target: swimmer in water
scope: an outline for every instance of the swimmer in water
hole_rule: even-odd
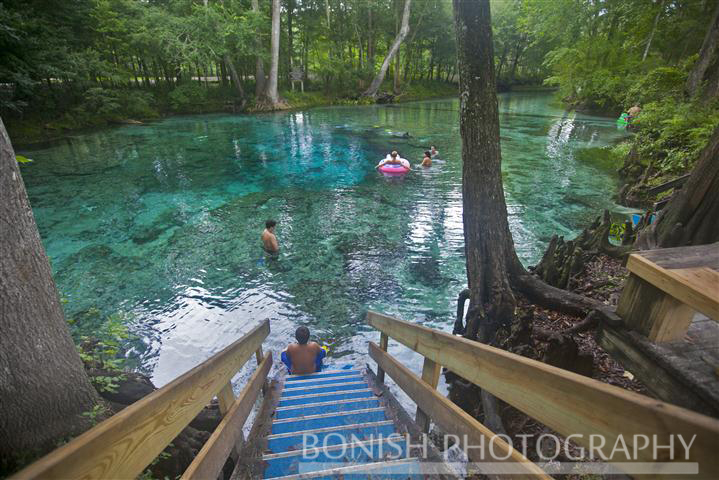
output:
[[[431,159],[432,158],[434,158],[438,156],[439,155],[439,151],[436,149],[435,145],[431,145],[430,152]]]
[[[279,251],[279,245],[275,233],[274,234],[277,221],[270,219],[266,221],[266,227],[263,231],[261,235],[261,239],[263,244],[263,248],[267,253],[272,254],[277,254]]]
[[[431,167],[432,163],[432,156],[430,151],[425,151],[424,153],[424,157],[420,166],[426,168]]]

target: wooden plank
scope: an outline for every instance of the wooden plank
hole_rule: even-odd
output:
[[[380,336],[380,348],[386,352],[388,348],[388,335],[382,332]],[[379,383],[384,383],[385,374],[384,370],[380,367],[378,367],[377,376]]]
[[[629,258],[627,265],[628,270],[680,301],[715,320],[719,320],[719,296],[717,290],[716,283],[707,283],[702,276],[684,274],[680,275],[674,270],[666,269],[639,255],[633,253]]]
[[[624,319],[626,325],[647,337],[650,341],[659,343],[683,340],[695,314],[693,309],[658,288],[632,273],[628,278],[622,291],[617,308],[617,314]]]
[[[641,251],[635,253],[666,269],[704,267],[708,267],[719,271],[719,242],[714,244],[695,246],[667,248]]]
[[[269,321],[265,320],[243,337],[199,365],[163,387],[138,401],[19,472],[14,478],[31,479],[121,479],[137,477],[240,369],[266,338],[270,330]]]
[[[219,410],[224,417],[234,403],[235,398],[232,386],[231,381],[227,381],[229,382],[218,392],[217,397],[219,405]]]
[[[460,442],[466,437],[471,446],[485,445],[486,449],[475,448],[467,449],[471,460],[477,462],[509,463],[514,467],[524,467],[524,473],[516,476],[523,478],[551,478],[542,471],[539,467],[529,460],[482,424],[418,377],[374,343],[369,342],[369,355],[417,404],[424,411],[443,429],[447,432],[458,436]],[[491,439],[494,455],[489,447]]]
[[[705,385],[703,380],[707,379],[717,387],[714,375],[707,366],[702,365],[701,353],[694,353],[685,358],[675,358],[667,349],[651,343],[643,336],[625,329],[602,325],[597,334],[598,343],[615,359],[645,385],[653,394],[657,398],[709,416],[719,417],[719,403],[716,399],[716,392],[707,394],[709,385]],[[713,322],[706,322],[718,329],[719,325]],[[690,364],[689,370],[684,367],[684,363]]]
[[[400,342],[479,386],[564,436],[573,435],[572,440],[585,447],[591,447],[591,435],[602,435],[608,446],[624,440],[631,452],[637,435],[647,435],[660,445],[667,445],[679,435],[688,442],[696,435],[687,461],[700,463],[700,471],[696,478],[716,478],[719,474],[719,457],[716,453],[716,447],[719,443],[719,420],[702,415],[567,371],[496,348],[373,312],[368,312],[369,324]],[[651,448],[637,448],[636,457],[628,459],[618,451],[605,452],[612,463],[631,461],[648,462],[670,461],[667,450],[660,451],[655,459]]]
[[[260,347],[256,350],[255,355],[255,356],[258,368],[264,357],[263,352],[261,344]],[[268,382],[266,381],[265,381],[262,387],[262,394],[266,394],[268,386]]]
[[[425,356],[424,360],[421,380],[428,384],[431,388],[436,389],[441,372],[441,366]],[[418,405],[416,413],[416,421],[421,431],[428,434],[430,425],[430,418],[422,410]]]
[[[646,190],[646,194],[650,196],[655,195],[662,192],[682,185],[692,174],[687,174],[664,183],[650,188]]]
[[[272,356],[269,352],[261,362],[259,366],[225,416],[190,465],[182,475],[181,479],[217,479],[228,457],[235,447],[243,438],[242,429],[272,366]]]

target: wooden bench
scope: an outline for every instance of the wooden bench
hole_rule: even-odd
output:
[[[699,312],[714,320],[719,322],[719,243],[701,246],[672,248],[644,251],[630,255],[627,265],[630,274],[618,303],[617,312],[625,321],[628,327],[645,335],[650,341],[658,343],[674,341],[683,339],[696,313]]]

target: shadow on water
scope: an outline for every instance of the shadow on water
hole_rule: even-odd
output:
[[[456,100],[440,100],[393,106],[338,107],[252,116],[213,115],[171,118],[148,126],[128,126],[74,137],[25,152],[36,161],[22,168],[34,211],[61,292],[68,298],[68,316],[95,306],[108,314],[122,309],[135,314],[130,328],[140,337],[132,353],[158,384],[163,384],[236,339],[262,319],[271,319],[273,332],[266,347],[276,352],[285,347],[298,323],[308,324],[320,341],[331,345],[333,359],[363,361],[367,339],[376,337],[362,322],[369,307],[450,331],[456,295],[466,284],[462,223],[460,143]],[[624,134],[605,119],[565,112],[552,106],[546,94],[500,95],[504,178],[511,226],[518,252],[524,264],[534,264],[552,234],[573,235],[601,208],[616,208],[611,200],[617,187],[613,172],[602,163],[602,149]],[[401,179],[383,177],[373,168],[390,150],[397,150],[417,169]],[[274,260],[263,255],[258,237],[267,218],[276,219],[282,254]],[[415,167],[430,144],[438,145],[441,159],[427,170]],[[419,371],[418,359],[404,357],[405,362]],[[409,139],[396,132],[410,132]]]

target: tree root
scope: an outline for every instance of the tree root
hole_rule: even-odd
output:
[[[603,216],[599,217],[573,240],[565,241],[563,237],[553,236],[547,249],[541,260],[534,269],[535,273],[543,280],[550,285],[564,289],[571,289],[575,281],[575,277],[583,270],[585,264],[597,254],[602,253],[614,258],[622,259],[628,255],[633,248],[629,245],[612,245],[609,241],[609,235],[612,225],[610,214],[606,209]],[[633,233],[631,222],[627,221],[624,225],[625,238],[630,238]]]

